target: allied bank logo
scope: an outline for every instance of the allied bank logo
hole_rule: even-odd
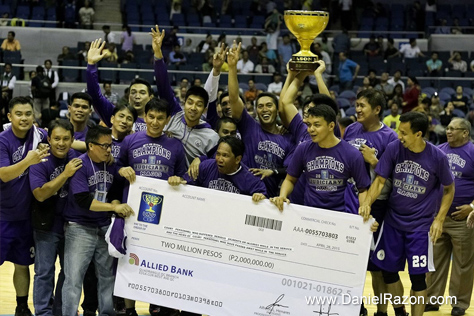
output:
[[[409,184],[413,184],[414,182],[414,176],[412,175],[407,175],[407,183]]]
[[[161,195],[145,192],[143,192],[141,198],[138,217],[138,221],[144,222],[152,224],[159,224],[161,213],[163,200],[163,196]]]
[[[129,264],[138,266],[139,264],[139,259],[137,255],[133,253],[130,253],[130,255]]]

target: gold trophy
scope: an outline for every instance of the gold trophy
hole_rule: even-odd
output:
[[[284,20],[287,27],[297,39],[301,47],[300,51],[293,55],[289,65],[290,70],[297,71],[313,71],[320,65],[315,62],[318,61],[318,56],[311,52],[310,49],[311,45],[316,37],[326,28],[329,18],[329,13],[324,11],[313,11],[291,10],[284,11]]]
[[[145,211],[154,213],[156,212],[153,209],[154,206],[160,203],[161,203],[161,198],[150,194],[145,194],[144,196],[143,194],[143,199],[147,204],[150,208]]]

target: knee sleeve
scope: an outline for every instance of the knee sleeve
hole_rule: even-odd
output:
[[[415,291],[422,291],[427,289],[426,280],[426,275],[424,274],[419,274],[415,275],[409,274],[412,285],[412,290]]]
[[[388,284],[390,284],[398,282],[400,280],[398,272],[392,272],[382,271],[382,275],[385,283]]]

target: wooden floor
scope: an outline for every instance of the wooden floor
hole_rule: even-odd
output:
[[[0,267],[0,315],[13,315],[16,306],[15,293],[12,282],[13,268],[13,264],[6,262]],[[441,311],[425,313],[428,316],[444,316],[451,315],[451,306],[445,305],[440,308]],[[409,295],[410,281],[407,273],[403,271],[400,275],[405,288],[405,295]],[[364,296],[374,295],[371,286],[371,277],[368,272],[364,292]],[[139,315],[149,315],[148,310],[148,304],[137,302],[137,311]],[[32,294],[33,274],[34,276],[33,265],[30,269],[31,273],[31,282],[29,300],[29,306],[33,312]],[[367,305],[368,312],[368,316],[372,316],[376,310],[376,306],[371,305]],[[471,308],[466,311],[466,315],[474,316],[474,300],[471,300]],[[393,309],[389,307],[388,315],[393,315]],[[407,311],[409,311],[409,307],[407,305]]]

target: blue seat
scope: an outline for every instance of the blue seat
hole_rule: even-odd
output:
[[[68,82],[76,82],[79,80],[80,70],[78,69],[62,69],[62,71],[63,81]],[[78,67],[79,65],[79,61],[75,60],[63,60],[63,66],[74,66]]]
[[[351,107],[351,102],[348,100],[344,98],[337,98],[336,101],[340,109],[341,108],[345,110]]]
[[[428,97],[432,97],[433,95],[436,91],[436,89],[432,87],[426,87],[422,89],[422,93],[426,94]]]
[[[11,64],[17,63],[17,64],[21,63],[21,52],[17,51],[4,51],[3,54],[3,61],[6,63],[13,63]]]
[[[28,6],[23,5],[19,5],[17,8],[16,15],[17,18],[28,19],[30,15],[30,7]]]
[[[249,85],[245,82],[239,82],[239,88],[243,90],[244,93],[246,91],[249,90]]]
[[[99,75],[101,82],[108,81],[113,82],[111,83],[116,83],[117,79],[117,70],[110,70],[100,69],[103,68],[117,68],[117,63],[100,62],[99,73]],[[82,77],[83,81],[85,77]]]
[[[357,97],[356,93],[354,91],[350,90],[345,90],[340,93],[338,97],[339,98],[347,99],[351,104],[352,105],[354,105],[355,101]]]
[[[345,111],[346,116],[355,116],[356,111],[355,107],[351,107],[346,110]]]
[[[152,71],[142,71],[145,70],[153,70],[153,65],[149,64],[151,65],[141,65],[141,70],[140,68],[137,72],[138,77],[144,79],[153,85],[155,83],[154,72]]]
[[[445,87],[440,90],[440,94],[442,93],[446,93],[450,95],[453,95],[457,92],[451,87]]]
[[[458,109],[453,109],[453,115],[454,117],[463,118],[466,116],[464,112],[462,110]]]
[[[119,71],[119,82],[122,84],[128,84],[135,79],[137,73],[136,68],[137,70],[137,65],[134,63],[130,63],[126,64],[122,64],[121,67],[123,69],[135,69],[135,71]]]
[[[451,100],[452,96],[451,94],[444,92],[440,92],[439,95],[440,100],[442,100],[446,102]]]
[[[260,91],[266,92],[268,89],[267,85],[263,83],[259,82],[257,83],[256,81],[255,86],[257,90],[262,90]]]

